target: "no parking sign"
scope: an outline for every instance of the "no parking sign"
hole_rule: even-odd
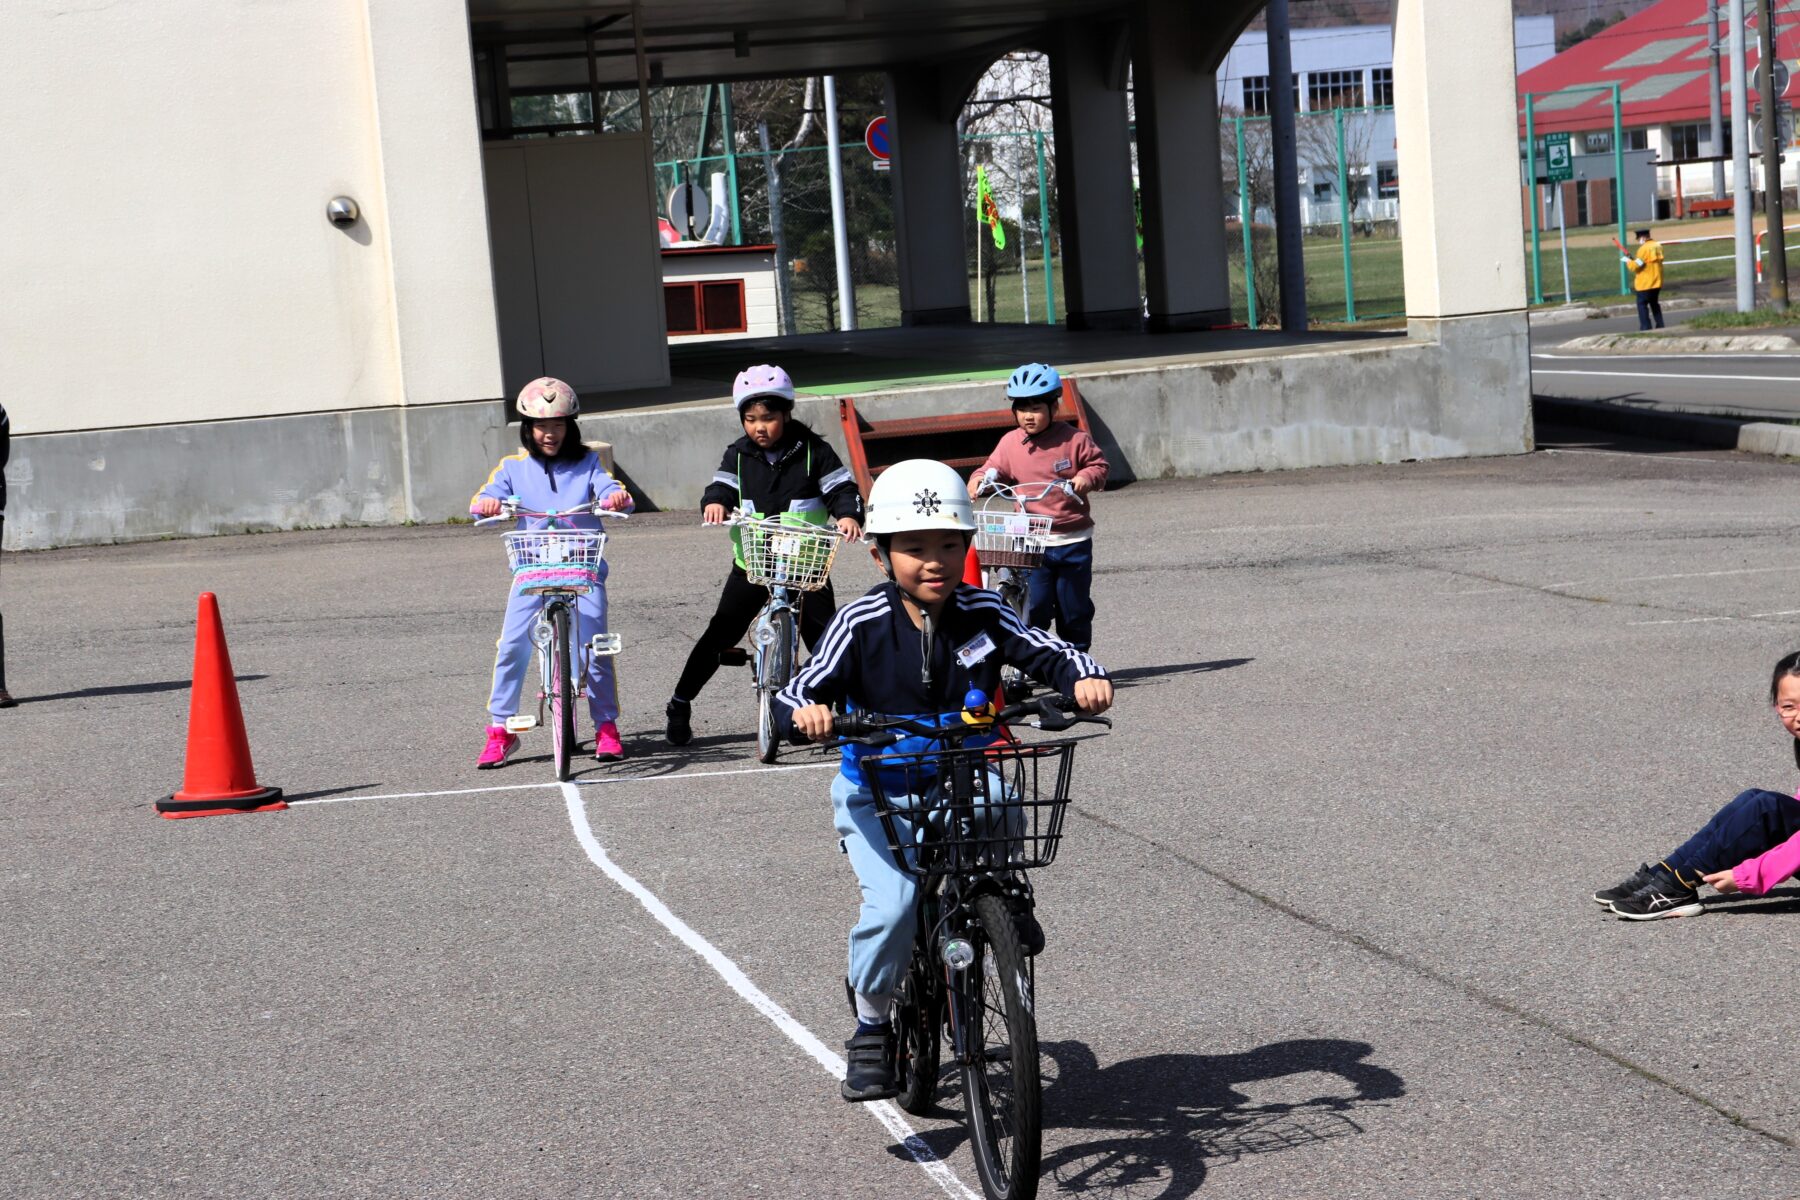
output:
[[[871,121],[865,131],[865,144],[874,160],[874,168],[879,172],[890,168],[891,151],[888,118],[882,115]]]

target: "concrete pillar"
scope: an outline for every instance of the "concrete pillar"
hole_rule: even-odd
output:
[[[1231,312],[1224,228],[1224,202],[1218,127],[1216,67],[1204,59],[1204,47],[1212,33],[1206,7],[1183,0],[1140,0],[1133,10],[1133,52],[1139,176],[1143,218],[1145,271],[1150,330],[1162,331],[1204,328],[1229,322]]]
[[[1428,321],[1472,315],[1522,311],[1526,303],[1526,280],[1520,212],[1513,190],[1518,154],[1517,100],[1514,73],[1512,6],[1507,0],[1463,0],[1455,5],[1435,0],[1394,0],[1394,76],[1399,186],[1405,231],[1404,280],[1408,318]]]
[[[1125,75],[1130,45],[1127,23],[1064,20],[1051,27],[1049,48],[1066,323],[1070,329],[1137,329],[1142,321],[1131,179],[1131,149]]]
[[[898,256],[900,302],[903,325],[969,322],[971,315],[964,226],[973,221],[972,210],[965,206],[956,118],[963,96],[951,96],[940,67],[916,66],[889,74],[887,107],[892,145],[891,181]]]

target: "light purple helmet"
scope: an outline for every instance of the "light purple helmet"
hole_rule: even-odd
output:
[[[733,386],[733,402],[740,417],[752,402],[778,400],[786,403],[770,403],[769,408],[778,411],[791,411],[795,400],[795,390],[793,382],[785,369],[771,365],[758,365],[747,368],[737,376]]]

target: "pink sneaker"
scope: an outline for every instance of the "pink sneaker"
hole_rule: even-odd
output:
[[[477,763],[478,769],[494,769],[500,766],[520,748],[520,739],[507,731],[503,725],[490,725],[487,730],[487,741]]]
[[[610,721],[602,723],[598,728],[596,735],[595,756],[598,761],[606,762],[617,761],[624,759],[623,748],[615,722]]]

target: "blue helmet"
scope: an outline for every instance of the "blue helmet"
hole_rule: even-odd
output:
[[[1028,363],[1017,368],[1008,380],[1007,395],[1013,402],[1051,400],[1061,394],[1062,381],[1059,372],[1051,365],[1040,363]]]

